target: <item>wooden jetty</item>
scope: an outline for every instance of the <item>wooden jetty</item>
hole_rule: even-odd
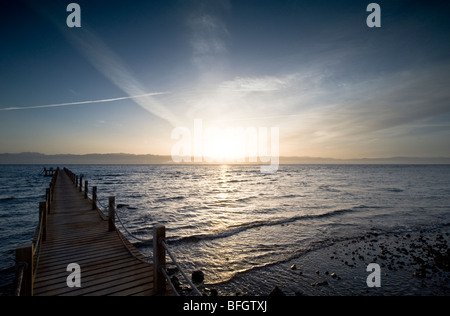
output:
[[[53,177],[56,171],[57,170],[52,167],[48,169],[45,166],[43,170],[41,173],[42,174],[46,177]]]
[[[173,295],[175,290],[170,282],[166,282],[167,278],[165,263],[167,246],[165,242],[165,226],[155,226],[153,239],[154,255],[153,262],[149,263],[144,257],[124,236],[115,226],[115,197],[109,197],[109,217],[105,216],[97,206],[97,190],[95,186],[92,191],[92,200],[88,196],[88,184],[85,180],[83,193],[82,179],[66,169],[62,172],[58,168],[47,191],[46,201],[40,203],[40,220],[32,243],[19,246],[16,250],[17,283],[16,288],[16,295],[29,296],[103,296],[107,295],[128,296]]]

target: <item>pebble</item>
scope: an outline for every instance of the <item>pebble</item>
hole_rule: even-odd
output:
[[[284,292],[277,286],[275,286],[273,290],[270,292],[269,296],[286,296]]]
[[[202,283],[204,280],[204,274],[201,270],[197,270],[192,273],[192,282],[198,284]]]
[[[321,286],[328,285],[328,282],[325,280],[324,280],[320,282],[315,282],[311,283],[311,286]]]

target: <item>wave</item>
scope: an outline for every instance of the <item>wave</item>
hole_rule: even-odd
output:
[[[0,198],[0,202],[16,201],[21,200],[36,200],[42,198],[42,195],[36,195],[34,196],[26,196],[16,197],[12,196],[8,197],[4,197]]]
[[[283,199],[287,198],[285,199],[292,198],[300,198],[305,197],[305,195],[291,194],[287,194],[289,195],[284,195],[272,197],[275,199]]]
[[[327,192],[341,192],[340,190],[333,188],[329,185],[321,185],[317,188],[319,189]]]
[[[247,202],[252,200],[256,198],[256,196],[250,196],[248,197],[239,198],[235,200],[233,201],[235,202]]]
[[[125,204],[117,204],[117,209],[123,209],[134,210],[138,210],[138,208],[130,206],[131,205]]]
[[[213,286],[221,285],[232,282],[249,273],[271,267],[286,263],[299,258],[313,252],[330,247],[343,242],[358,242],[365,243],[370,240],[372,242],[372,238],[381,238],[379,237],[392,238],[392,243],[396,243],[398,239],[398,235],[405,235],[413,233],[419,233],[421,234],[425,232],[438,231],[444,227],[450,226],[450,222],[447,222],[425,227],[421,226],[392,230],[384,231],[386,230],[373,229],[366,232],[361,232],[355,235],[338,237],[332,237],[310,243],[307,247],[303,248],[300,247],[293,249],[289,253],[269,262],[265,262],[248,267],[235,272],[232,276],[217,282],[206,284],[209,286]]]
[[[290,261],[306,255],[311,252],[319,250],[323,248],[330,247],[336,243],[348,240],[357,239],[354,237],[346,237],[339,239],[329,239],[315,242],[311,244],[306,248],[301,248],[293,249],[290,253],[272,261],[267,262],[254,265],[250,267],[242,269],[234,273],[231,277],[214,283],[208,284],[208,286],[213,286],[222,285],[233,281],[241,276],[244,276],[245,274],[271,267],[286,263]]]
[[[348,213],[354,212],[354,209],[341,209],[330,212],[321,214],[306,215],[296,216],[288,218],[284,218],[276,220],[264,220],[251,222],[233,226],[230,226],[229,229],[221,232],[210,234],[204,234],[194,235],[176,238],[169,241],[172,243],[190,243],[197,242],[205,240],[211,240],[229,237],[240,233],[245,231],[262,227],[274,226],[278,225],[282,225],[302,220],[311,220],[315,219],[328,218]]]
[[[387,188],[383,190],[385,190],[385,191],[389,192],[400,193],[405,191],[403,189],[395,188]]]
[[[173,201],[181,200],[185,199],[185,196],[176,196],[172,197],[168,197],[158,198],[153,201],[156,203],[160,202]]]
[[[218,182],[220,183],[241,183],[248,182],[251,180],[247,179],[225,179],[227,180],[222,180]]]

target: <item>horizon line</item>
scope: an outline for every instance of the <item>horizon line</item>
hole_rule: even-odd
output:
[[[19,153],[0,153],[0,164],[32,164],[34,161],[27,161],[33,156],[40,156],[42,160],[58,159],[62,160],[61,163],[65,163],[72,164],[63,160],[77,159],[76,164],[117,164],[117,159],[121,159],[120,163],[131,164],[159,164],[206,165],[216,164],[221,165],[231,164],[236,165],[240,164],[247,165],[262,165],[267,164],[260,161],[252,162],[248,161],[246,156],[246,161],[218,161],[184,162],[176,163],[171,155],[151,154],[112,153],[64,154],[48,154],[36,152],[23,152]],[[381,157],[375,158],[371,157],[357,158],[337,158],[323,157],[301,156],[278,156],[279,164],[349,164],[353,163],[382,164],[390,163],[399,164],[450,164],[450,157],[442,156],[430,156],[426,157],[408,156],[401,156]],[[22,156],[23,161],[15,163],[7,160],[7,156]],[[98,161],[99,158],[109,158],[108,161],[103,162]],[[145,158],[151,158],[151,160],[144,161]],[[141,162],[136,160],[141,158]],[[36,164],[45,163],[46,162],[40,162]],[[93,156],[97,156],[96,160]]]

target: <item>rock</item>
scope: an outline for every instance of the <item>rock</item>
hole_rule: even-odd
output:
[[[273,290],[270,292],[269,296],[286,296],[282,290],[277,286],[275,286]]]
[[[297,266],[295,264],[291,266],[290,269],[292,270],[296,270],[297,268]]]
[[[176,267],[172,268],[167,268],[167,273],[169,276],[179,272],[179,269]]]
[[[426,270],[424,266],[424,265],[421,264],[417,270],[413,273],[413,276],[420,278],[425,278],[426,276]]]
[[[331,276],[333,278],[337,278],[337,277],[336,273],[331,273],[330,277]]]
[[[181,290],[180,289],[180,284],[181,286],[179,279],[178,280],[177,276],[173,276],[172,275],[171,282],[177,291]]]
[[[210,295],[213,296],[218,296],[218,292],[217,289],[213,288],[211,289],[210,290]]]
[[[201,270],[197,270],[192,273],[192,282],[198,284],[202,283],[204,280],[204,274]]]
[[[320,282],[314,282],[310,284],[313,286],[321,286],[328,285],[328,282],[325,280]]]

